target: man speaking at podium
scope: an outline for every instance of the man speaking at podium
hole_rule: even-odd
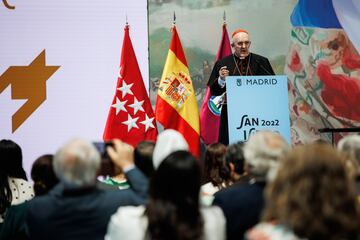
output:
[[[219,142],[227,145],[229,144],[228,121],[227,109],[226,90],[226,76],[240,76],[275,75],[268,59],[262,56],[252,53],[249,51],[251,43],[249,33],[243,29],[237,29],[232,35],[232,41],[231,45],[234,53],[219,60],[215,64],[210,77],[209,82],[211,94],[217,96],[222,95],[222,106],[220,119],[219,138]]]

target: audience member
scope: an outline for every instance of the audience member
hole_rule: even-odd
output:
[[[129,183],[126,178],[125,174],[121,168],[112,164],[111,168],[112,172],[103,179],[102,180],[98,178],[97,186],[101,189],[106,190],[120,190],[129,189],[130,187]]]
[[[34,195],[33,187],[31,183],[27,182],[27,178],[24,170],[22,166],[22,151],[19,145],[12,141],[4,139],[0,141],[0,225],[2,224],[6,211],[11,205],[15,205],[31,199]]]
[[[108,229],[106,240],[119,239],[130,239],[134,240],[153,239],[173,239],[190,240],[202,239],[207,240],[211,239],[216,240],[221,240],[225,238],[225,220],[220,208],[214,207],[200,208],[199,204],[200,176],[200,168],[196,159],[188,151],[176,151],[167,156],[159,165],[157,169],[152,176],[150,186],[150,198],[147,206],[131,207],[123,207],[119,208],[116,214],[112,216]]]
[[[348,135],[341,139],[338,143],[338,149],[343,152],[346,156],[346,165],[349,172],[356,180],[357,194],[360,195],[360,135]]]
[[[314,144],[318,144],[331,145],[331,142],[329,142],[321,138],[317,139],[313,141]]]
[[[214,204],[221,207],[225,215],[227,223],[227,239],[241,239],[246,231],[257,223],[258,223],[264,203],[263,192],[268,178],[272,178],[274,175],[280,162],[289,149],[289,145],[278,133],[267,131],[260,131],[250,137],[249,141],[245,145],[244,149],[245,161],[245,167],[251,176],[251,180],[247,183],[243,184],[235,184],[230,187],[216,193],[215,195]]]
[[[204,164],[204,180],[205,184],[200,188],[204,193],[212,195],[219,190],[226,187],[230,185],[229,176],[229,172],[225,162],[225,158],[224,157],[227,149],[225,145],[221,143],[213,143],[208,146],[205,153]]]
[[[152,158],[154,150],[155,144],[154,142],[148,141],[143,141],[138,143],[134,150],[134,162],[137,167],[138,168],[149,178],[150,178],[154,170],[154,168]]]
[[[153,153],[153,163],[154,169],[157,169],[161,163],[167,156],[173,152],[180,150],[184,150],[188,151],[189,147],[186,141],[182,135],[182,134],[175,130],[171,129],[166,129],[158,135],[157,139]]]
[[[86,141],[77,139],[68,142],[56,153],[53,164],[56,175],[61,181],[46,195],[38,197],[29,202],[28,211],[26,222],[30,239],[103,239],[106,231],[106,227],[111,216],[119,206],[128,205],[136,205],[143,204],[147,193],[147,179],[138,169],[133,166],[133,148],[127,144],[123,143],[118,140],[114,140],[114,147],[108,147],[108,152],[112,160],[115,164],[123,169],[132,188],[121,191],[107,191],[101,190],[96,187],[96,176],[100,163],[100,157],[99,153],[91,143]]]
[[[107,146],[113,146],[113,142],[93,142],[93,144],[99,152],[100,154],[101,161],[99,170],[97,174],[97,181],[96,183],[97,187],[103,190],[119,190],[128,189],[130,186],[123,171],[120,167],[115,165],[110,159],[107,153]]]
[[[238,142],[228,146],[227,149],[225,156],[225,160],[227,165],[228,165],[230,172],[230,176],[231,180],[233,183],[240,182],[246,182],[250,179],[248,179],[248,175],[244,168],[245,160],[243,150],[244,143],[242,142]]]
[[[344,166],[342,156],[334,149],[330,146],[324,145],[315,144],[311,145],[299,147],[291,152],[282,165],[274,181],[268,185],[266,192],[266,206],[263,213],[262,222],[247,233],[247,239],[252,240],[274,239],[278,240],[293,239],[291,240],[302,239],[314,240],[323,239],[331,240],[348,239],[360,239],[360,217],[359,206],[356,201],[356,196],[354,182],[349,175]]]
[[[230,181],[230,175],[229,170],[225,162],[224,156],[226,152],[226,146],[221,143],[213,143],[206,148],[204,160],[204,164],[203,181],[204,183],[201,187],[201,200],[204,205],[211,205],[213,199],[213,195],[218,191],[229,186],[231,182]]]
[[[36,196],[40,196],[45,194],[55,186],[59,181],[54,172],[52,164],[53,164],[53,155],[47,154],[49,155],[44,155],[35,160],[33,164],[31,172],[31,176],[34,182],[34,191]],[[28,239],[26,234],[25,227],[25,217],[29,201],[18,205],[11,206],[6,213],[2,228],[0,232],[0,239],[14,239],[19,240],[24,239]]]
[[[39,196],[44,195],[50,191],[53,187],[59,183],[59,179],[58,178],[55,174],[53,167],[53,155],[51,154],[48,154],[41,156],[35,160],[32,166],[31,173],[31,177],[34,182],[34,191],[36,196]]]

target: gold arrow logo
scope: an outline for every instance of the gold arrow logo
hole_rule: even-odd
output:
[[[29,66],[10,66],[0,77],[0,94],[11,84],[11,96],[13,100],[18,99],[27,100],[23,106],[12,116],[12,133],[14,133],[25,121],[46,99],[46,81],[58,70],[60,66],[46,66],[45,59],[45,50],[43,50],[33,61]]]

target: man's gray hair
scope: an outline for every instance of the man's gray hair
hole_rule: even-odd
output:
[[[272,180],[275,176],[281,161],[290,149],[289,145],[283,137],[279,134],[275,132],[267,131],[259,131],[253,135],[249,138],[248,142],[245,143],[244,150],[245,161],[248,165],[248,170],[250,174],[254,176],[256,180]]]
[[[100,166],[100,155],[94,145],[87,141],[80,139],[75,139],[68,142],[62,147],[58,150],[54,157],[53,165],[55,173],[59,179],[64,182],[72,184],[78,186],[86,186],[95,184],[96,176],[97,172]]]
[[[351,158],[356,161],[356,167],[359,169],[355,169],[356,174],[359,176],[360,174],[360,135],[350,135],[343,137],[338,143],[337,148],[341,151],[348,155]]]

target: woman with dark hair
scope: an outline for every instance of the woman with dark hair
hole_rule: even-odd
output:
[[[211,205],[213,199],[213,195],[218,191],[227,187],[231,184],[230,174],[230,170],[225,160],[225,156],[227,148],[224,144],[220,143],[213,143],[206,148],[204,160],[204,169],[203,176],[204,174],[203,180],[204,184],[201,187],[201,196],[202,204],[207,206]]]
[[[0,140],[0,224],[2,223],[6,210],[12,205],[19,204],[30,199],[34,196],[33,188],[31,184],[27,180],[25,172],[22,166],[22,152],[20,146],[11,140]]]
[[[163,160],[151,178],[150,187],[150,198],[147,206],[133,207],[122,207],[118,209],[117,213],[113,215],[109,224],[108,231],[106,239],[127,239],[138,240],[149,239],[166,240],[170,239],[175,240],[194,240],[198,239],[209,240],[220,240],[225,239],[225,220],[222,211],[217,207],[200,208],[199,203],[199,195],[201,175],[198,163],[194,157],[187,151],[177,151],[172,153]]]
[[[31,177],[34,182],[34,191],[36,196],[44,195],[45,194],[53,188],[59,181],[54,172],[53,165],[52,167],[53,161],[53,155],[51,154],[48,154],[41,156],[38,159],[37,158],[33,164],[31,171]]]
[[[300,147],[291,152],[284,162],[275,179],[268,187],[266,193],[266,206],[263,213],[263,222],[259,224],[247,233],[247,239],[254,240],[268,239],[285,240],[289,239],[293,240],[302,239],[312,240],[325,239],[329,240],[348,239],[360,239],[360,211],[356,196],[355,185],[353,180],[348,173],[344,165],[343,156],[330,146],[317,144]]]
[[[228,146],[227,149],[225,156],[225,161],[230,171],[230,176],[232,183],[245,183],[249,181],[249,177],[246,171],[245,170],[245,159],[243,150],[244,146],[244,142],[239,141]]]
[[[143,172],[146,177],[150,178],[153,172],[154,172],[154,168],[152,158],[155,146],[155,143],[151,141],[142,141],[137,144],[137,145],[134,150],[134,162],[137,168],[138,168]]]
[[[54,172],[52,164],[53,162],[53,155],[49,154],[38,157],[35,161],[32,166],[31,173],[31,177],[34,182],[34,190],[36,196],[40,196],[45,194],[49,192],[59,181]],[[10,207],[6,213],[2,228],[0,230],[0,239],[27,239],[25,228],[25,216],[28,202],[24,202],[24,203]]]

